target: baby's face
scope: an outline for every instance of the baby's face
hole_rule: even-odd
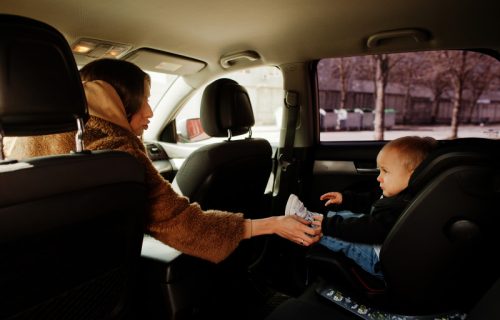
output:
[[[398,194],[408,186],[409,179],[413,171],[408,171],[404,165],[399,152],[393,148],[381,150],[377,157],[377,165],[380,171],[377,181],[378,181],[385,197],[390,197]]]

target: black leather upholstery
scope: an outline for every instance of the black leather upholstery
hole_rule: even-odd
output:
[[[500,264],[492,256],[500,244],[500,236],[497,231],[500,220],[500,204],[498,200],[500,189],[500,141],[470,138],[446,141],[419,166],[410,179],[409,190],[414,194],[414,198],[391,231],[382,246],[380,257],[381,268],[385,276],[385,286],[376,281],[353,264],[345,261],[338,255],[321,253],[314,249],[308,256],[312,273],[329,275],[332,284],[339,283],[351,294],[357,295],[361,301],[406,314],[427,312],[431,313],[449,310],[468,310],[496,279],[500,273]]]
[[[213,209],[244,213],[247,219],[263,215],[267,212],[260,209],[271,170],[272,162],[272,150],[268,141],[263,139],[245,138],[229,140],[204,146],[193,152],[183,163],[173,181],[173,187],[189,198],[191,202],[197,202],[204,210]],[[170,294],[169,302],[174,318],[188,307],[216,318],[231,318],[223,315],[232,314],[239,314],[245,303],[245,295],[249,290],[244,282],[247,276],[248,268],[260,255],[265,246],[266,237],[258,237],[242,242],[228,258],[216,265],[190,257],[182,256],[169,264],[167,270],[161,273],[171,275],[188,275],[184,286],[179,287],[178,280],[171,276],[165,288]],[[228,79],[220,79],[207,86],[202,99],[201,112],[201,120],[204,130],[211,135],[221,137],[228,137],[228,128],[236,135],[247,133],[254,122],[252,107],[245,88]],[[189,296],[187,303],[179,297],[185,297],[185,292],[197,292],[196,300]],[[173,295],[178,298],[172,300]]]
[[[251,216],[251,212],[260,205],[271,170],[272,160],[272,150],[268,141],[263,139],[245,138],[246,139],[233,140],[207,145],[198,149],[186,159],[175,177],[174,182],[185,196],[189,197],[192,202],[198,202],[203,209],[218,209],[244,213]],[[204,130],[210,135],[219,136],[227,136],[227,129],[231,130],[233,135],[240,135],[248,132],[254,123],[253,111],[245,88],[230,79],[220,79],[207,86],[202,99],[201,112],[201,119]]]
[[[77,129],[76,117],[82,117],[85,121],[88,117],[85,98],[75,62],[72,58],[71,51],[65,39],[57,30],[43,23],[20,17],[8,15],[0,15],[0,132],[7,136],[17,136],[55,133]],[[29,91],[28,88],[37,88]]]
[[[112,151],[98,151],[28,159],[22,162],[0,161],[0,319],[111,319],[123,316],[131,305],[127,299],[131,296],[143,237],[142,218],[144,214],[146,195],[143,167],[129,154]],[[0,15],[0,125],[5,136],[44,134],[72,130],[77,127],[77,118],[85,119],[87,115],[86,103],[74,58],[68,45],[61,34],[46,24],[16,16]]]
[[[203,129],[209,136],[216,137],[227,137],[230,129],[232,136],[240,135],[248,132],[255,122],[251,102],[246,89],[233,80],[224,78],[215,81],[205,88],[202,98],[200,113]]]

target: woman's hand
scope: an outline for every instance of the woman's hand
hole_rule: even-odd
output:
[[[320,240],[321,236],[321,223],[323,216],[319,214],[316,214],[312,223],[300,217],[294,215],[286,216],[280,216],[272,217],[276,219],[274,223],[274,233],[280,236],[303,246],[309,246]]]
[[[342,198],[342,194],[339,192],[330,192],[323,194],[320,198],[320,200],[329,200],[325,203],[325,207],[326,206],[334,204],[341,204],[343,199]]]

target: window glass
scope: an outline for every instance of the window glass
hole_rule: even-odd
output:
[[[150,77],[151,81],[151,88],[149,100],[149,103],[153,110],[154,111],[162,97],[172,84],[178,77],[178,75],[155,72],[146,70]]]
[[[420,52],[397,54],[385,54],[357,57],[321,59],[317,65],[320,141],[389,140],[408,135],[431,136],[437,139],[445,139],[461,137],[479,137],[498,138],[500,127],[500,62],[492,57],[477,52],[452,50],[448,51]]]
[[[235,80],[247,90],[252,104],[255,120],[255,124],[252,130],[252,137],[266,138],[273,145],[277,145],[279,141],[279,135],[281,124],[281,110],[284,98],[283,79],[281,71],[275,67],[265,66],[234,72],[221,77]],[[203,133],[199,121],[201,97],[206,86],[198,89],[194,96],[187,102],[176,118],[176,122],[179,138],[179,142],[186,143],[191,143],[200,141],[204,144],[223,140],[223,138],[210,138]],[[189,134],[185,131],[190,130]],[[238,139],[239,137],[234,137],[234,139]]]

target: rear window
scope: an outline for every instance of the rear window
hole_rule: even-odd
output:
[[[408,135],[431,136],[437,139],[447,139],[461,137],[477,137],[498,138],[500,129],[500,62],[492,57],[478,52],[452,50],[395,54],[383,54],[367,56],[323,59],[317,64],[318,96],[318,115],[321,141],[389,140]]]

